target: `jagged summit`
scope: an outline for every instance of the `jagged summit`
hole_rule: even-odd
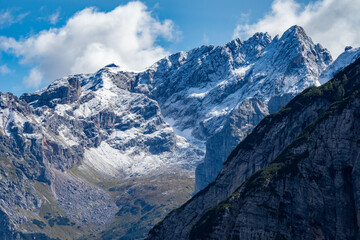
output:
[[[258,46],[266,47],[272,40],[271,36],[267,33],[257,32],[259,33],[256,33],[252,36],[246,40],[242,40],[239,38],[237,38],[224,45],[225,46],[235,48],[231,46],[248,45],[250,49],[251,48],[255,48]]]
[[[287,47],[289,47],[289,43],[296,51],[305,53],[306,54],[310,51],[314,50],[323,55],[324,59],[328,64],[333,61],[329,51],[327,49],[323,48],[321,44],[320,43],[316,44],[314,44],[311,38],[307,35],[305,31],[301,26],[295,25],[294,25],[285,32],[283,34],[279,40],[282,44],[287,45]]]
[[[180,52],[164,58],[143,72],[139,73],[125,72],[114,64],[108,65],[93,74],[69,76],[55,81],[46,88],[31,94],[25,94],[20,97],[34,107],[47,106],[53,108],[58,112],[70,108],[65,104],[73,104],[72,108],[83,109],[75,111],[84,117],[103,110],[115,111],[118,106],[117,99],[123,92],[143,95],[157,103],[165,122],[170,124],[176,134],[187,141],[187,143],[203,152],[208,151],[205,146],[208,139],[222,129],[224,125],[235,112],[240,113],[239,109],[244,108],[245,100],[256,108],[258,103],[260,107],[253,119],[249,119],[242,123],[247,132],[253,128],[262,117],[268,113],[268,103],[272,111],[279,108],[293,96],[307,87],[318,84],[317,80],[321,72],[331,61],[331,57],[327,50],[319,45],[315,45],[300,26],[293,26],[278,39],[272,41],[270,35],[266,33],[257,33],[245,41],[236,39],[222,46],[204,46],[185,52]],[[227,148],[231,148],[244,135],[238,133],[236,138],[232,138],[232,143],[227,144]],[[99,107],[100,111],[91,111],[85,114],[85,109],[91,109],[92,104],[101,105],[109,107]],[[200,185],[199,190],[216,176],[218,169]],[[245,132],[241,127],[235,131]],[[201,159],[194,159],[190,162],[197,162]],[[235,121],[232,126],[240,126]],[[198,180],[202,182],[200,171]]]
[[[307,39],[309,39],[309,37],[306,33],[304,29],[302,27],[298,25],[295,25],[291,27],[283,33],[282,37],[289,38]]]

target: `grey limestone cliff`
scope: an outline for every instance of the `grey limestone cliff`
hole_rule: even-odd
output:
[[[333,80],[320,87],[314,87],[307,89],[292,100],[281,111],[267,117],[233,150],[215,181],[197,194],[185,204],[171,213],[150,231],[148,239],[277,239],[358,239],[358,189],[357,185],[358,151],[359,111],[360,59],[337,74]]]
[[[267,166],[256,172],[252,175],[226,200],[210,209],[192,228],[189,239],[353,239],[359,239],[359,208],[360,200],[359,195],[360,185],[359,164],[360,148],[360,88],[358,84],[352,91],[348,92],[338,101],[331,105],[329,109],[304,130],[298,138],[293,142],[275,159]],[[345,86],[347,81],[359,82],[360,60],[356,64],[336,76]]]
[[[324,68],[330,64],[332,60],[330,54],[318,44],[314,44],[301,27],[297,26],[293,26],[282,35],[281,37],[277,36],[262,49],[254,63],[249,62],[249,69],[246,73],[243,82],[244,86],[240,88],[244,92],[235,100],[238,103],[226,117],[226,121],[231,121],[222,124],[222,130],[218,130],[209,139],[206,144],[206,157],[196,170],[196,192],[204,188],[215,179],[221,168],[229,153],[260,121],[264,117],[269,113],[276,112],[289,102],[295,95],[303,90],[307,87],[319,84],[317,80]],[[251,101],[254,106],[247,106]],[[244,84],[248,80],[251,84]],[[240,112],[237,108],[241,108]]]

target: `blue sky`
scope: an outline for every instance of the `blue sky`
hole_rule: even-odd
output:
[[[24,92],[30,92],[45,86],[58,77],[81,72],[92,72],[110,62],[115,62],[127,70],[140,70],[162,57],[178,51],[186,51],[204,44],[222,45],[235,37],[247,38],[257,31],[267,31],[273,36],[281,33],[294,24],[302,25],[315,42],[320,42],[336,56],[340,53],[345,45],[355,45],[360,44],[358,37],[360,22],[358,15],[360,5],[354,0],[344,0],[339,3],[333,0],[320,0],[316,1],[302,0],[254,0],[250,1],[240,0],[224,0],[220,1],[204,0],[149,0],[138,2],[105,0],[99,1],[86,0],[60,1],[20,0],[14,1],[0,0],[0,91],[4,92],[9,91],[19,95]],[[343,35],[341,39],[333,37],[335,33]],[[341,14],[345,10],[347,14]]]

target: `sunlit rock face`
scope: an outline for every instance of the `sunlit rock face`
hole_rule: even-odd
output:
[[[69,238],[84,236],[91,238],[106,238],[114,235],[135,238],[145,237],[148,230],[171,210],[179,206],[191,197],[192,193],[202,189],[215,179],[232,149],[267,115],[280,109],[295,95],[310,86],[319,85],[318,79],[321,73],[331,62],[331,56],[327,50],[313,43],[301,27],[293,26],[280,37],[271,38],[267,33],[257,33],[246,41],[236,39],[222,46],[203,46],[187,52],[180,52],[164,58],[142,72],[126,72],[112,63],[93,74],[80,74],[57,79],[47,87],[36,92],[24,94],[19,98],[10,94],[1,94],[0,128],[2,141],[2,155],[1,176],[9,182],[4,182],[4,194],[0,195],[1,213],[5,215],[4,234],[12,232],[15,237],[24,234],[43,233],[52,237]]]

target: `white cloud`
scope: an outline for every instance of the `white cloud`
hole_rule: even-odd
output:
[[[0,65],[0,73],[3,74],[7,74],[12,72],[11,69],[10,70],[6,64],[2,65]]]
[[[18,22],[19,22],[24,19],[28,14],[29,16],[29,12],[20,14],[16,16],[14,16],[12,12],[9,10],[1,10],[0,13],[0,27],[6,27]]]
[[[29,88],[38,88],[41,84],[43,79],[43,75],[35,66],[30,72],[29,76],[25,77],[23,80],[24,84]]]
[[[49,19],[50,23],[54,25],[59,21],[60,12],[59,10],[54,13],[55,14],[50,15]]]
[[[360,1],[348,0],[343,0],[339,1],[333,0],[319,0],[305,5],[301,5],[293,0],[273,0],[271,12],[266,15],[256,23],[252,24],[248,24],[238,25],[234,32],[234,37],[239,37],[243,38],[251,36],[254,32],[267,32],[272,36],[282,33],[291,26],[296,24],[302,26],[313,40],[320,43],[329,49],[335,58],[344,51],[345,46],[351,45],[355,47],[360,46],[360,39],[359,35],[360,29]]]
[[[0,37],[0,49],[8,53],[13,54],[21,59],[21,63],[36,66],[31,73],[35,76],[35,72],[41,73],[46,81],[48,82],[60,77],[70,74],[95,72],[102,67],[110,63],[114,63],[127,70],[141,70],[149,66],[161,58],[170,54],[155,42],[161,37],[171,41],[174,33],[172,20],[160,21],[153,17],[144,4],[140,2],[131,2],[123,6],[120,6],[109,12],[101,12],[93,8],[87,8],[77,13],[68,20],[65,26],[58,28],[52,28],[41,32],[24,40],[18,40],[6,37]],[[34,81],[31,75],[24,80],[33,83],[38,83],[38,81]],[[42,79],[37,76],[37,79]]]
[[[10,12],[11,11],[6,10],[8,11],[4,11],[0,13],[0,25],[5,25],[11,23],[12,23],[14,18]]]

